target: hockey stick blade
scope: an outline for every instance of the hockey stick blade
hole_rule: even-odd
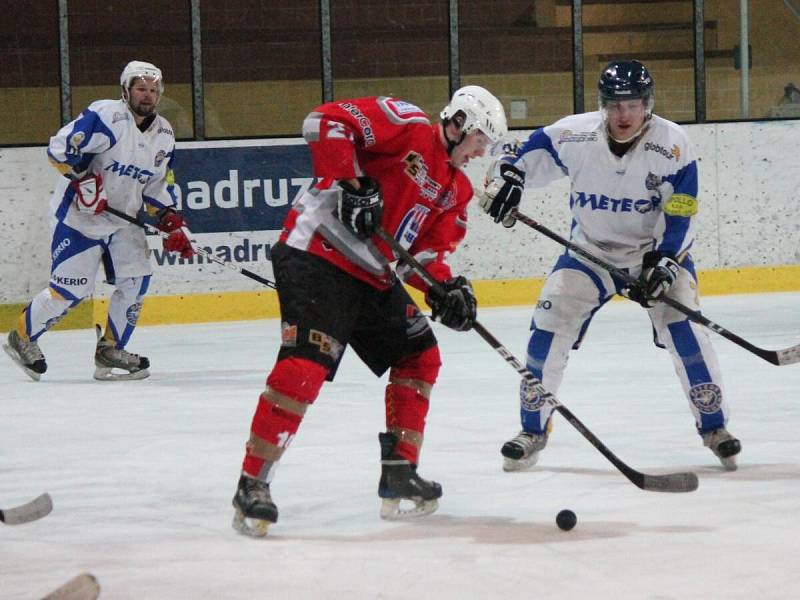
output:
[[[667,296],[660,299],[663,303],[684,314],[689,320],[704,326],[746,350],[775,365],[782,366],[800,362],[800,344],[781,350],[769,350],[758,347],[709,319],[700,313]],[[566,239],[514,208],[509,214],[514,218],[563,246],[578,255],[602,268],[618,279],[628,284],[636,285],[639,281],[627,272],[597,257]]]
[[[640,489],[648,491],[671,492],[678,493],[694,491],[698,486],[698,477],[693,473],[680,473],[660,475],[647,475],[632,468],[620,459],[565,406],[550,392],[546,390],[540,381],[500,342],[480,323],[480,322],[474,321],[473,328],[518,374],[530,384],[531,389],[563,416],[574,427],[630,481]],[[430,287],[432,292],[440,296],[445,295],[441,285],[423,265],[382,228],[378,227],[376,234],[393,250],[394,254],[411,267]]]
[[[99,597],[100,591],[100,586],[95,576],[89,573],[83,573],[74,577],[55,590],[42,598],[42,600],[95,600]]]
[[[16,525],[31,522],[39,519],[49,514],[52,510],[53,506],[51,498],[47,492],[29,502],[14,508],[0,510],[0,520],[8,525]]]

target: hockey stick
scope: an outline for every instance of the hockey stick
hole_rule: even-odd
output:
[[[206,259],[240,273],[268,287],[275,289],[277,285],[272,281],[268,280],[253,272],[247,269],[237,266],[230,262],[220,259],[201,247],[194,247],[197,254],[205,257]],[[138,226],[146,230],[157,234],[165,240],[170,235],[162,231],[155,226],[144,222],[127,214],[109,206],[106,206],[104,211],[109,213],[130,223]]]
[[[44,493],[27,503],[13,508],[0,510],[0,520],[8,525],[16,525],[31,522],[39,519],[49,514],[52,510],[53,506],[51,498],[48,493]]]
[[[756,346],[707,318],[700,313],[665,295],[660,300],[665,304],[684,314],[692,321],[704,326],[763,359],[775,365],[782,366],[800,362],[800,344],[781,350],[767,350]],[[509,214],[516,219],[555,241],[582,257],[604,269],[627,284],[632,285],[639,285],[638,279],[626,272],[600,259],[515,209]]]
[[[42,600],[95,600],[99,597],[100,591],[100,587],[96,577],[89,573],[83,573],[74,577],[49,594],[42,598]]]
[[[696,490],[699,483],[696,474],[689,472],[655,475],[645,474],[634,469],[620,459],[565,406],[551,393],[546,390],[541,383],[520,361],[479,322],[475,321],[473,328],[515,370],[544,401],[561,414],[574,427],[627,478],[640,489],[649,491],[672,492],[690,492]],[[430,287],[433,294],[441,297],[446,294],[440,283],[430,274],[424,266],[383,229],[379,227],[376,233],[395,253],[400,259],[414,269]]]

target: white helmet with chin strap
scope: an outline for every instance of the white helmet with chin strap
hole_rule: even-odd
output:
[[[163,93],[164,89],[162,74],[161,70],[151,63],[140,61],[130,61],[123,70],[120,77],[120,84],[122,88],[122,98],[127,101],[130,87],[133,81],[137,78],[144,78],[153,80],[158,86],[159,95]]]
[[[474,85],[469,85],[458,89],[453,95],[449,103],[442,111],[440,115],[445,125],[453,120],[459,113],[463,113],[464,120],[460,127],[461,139],[457,142],[449,142],[454,146],[461,142],[464,136],[476,130],[482,131],[494,144],[507,135],[508,129],[504,109],[501,102],[485,88]]]

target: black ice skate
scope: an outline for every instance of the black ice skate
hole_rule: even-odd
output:
[[[3,349],[16,364],[30,377],[35,381],[39,381],[42,374],[46,372],[47,366],[44,356],[36,341],[25,341],[19,335],[16,330],[11,330],[8,335],[7,343],[3,344]]]
[[[392,433],[379,433],[379,439],[381,450],[381,461],[382,469],[378,492],[379,497],[383,499],[380,514],[382,519],[393,520],[409,518],[431,514],[438,508],[438,499],[442,494],[441,484],[421,478],[417,473],[417,465],[395,454],[394,450],[398,440],[397,436]],[[404,509],[400,507],[401,500],[409,500],[415,504],[413,508]]]
[[[235,512],[232,524],[234,529],[246,535],[254,537],[262,537],[266,535],[269,526],[278,521],[278,509],[271,499],[269,483],[243,475],[239,479],[237,490],[233,500]]]
[[[739,440],[734,437],[723,427],[701,434],[702,439],[705,446],[710,448],[714,454],[720,461],[725,469],[732,471],[737,470],[736,457],[741,450],[741,444]]]
[[[148,358],[131,353],[123,349],[118,349],[113,341],[106,340],[102,335],[102,328],[96,324],[96,331],[98,339],[95,356],[96,369],[94,375],[95,379],[104,381],[127,380],[137,380],[146,378],[150,375]],[[117,371],[125,371],[120,373]]]
[[[518,471],[527,469],[535,465],[538,461],[540,451],[544,449],[547,443],[549,435],[548,432],[538,434],[522,431],[503,445],[501,452],[504,457],[504,462],[503,467],[504,471]]]

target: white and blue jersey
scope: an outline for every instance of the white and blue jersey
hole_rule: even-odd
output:
[[[63,167],[68,165],[74,173],[82,174],[86,172],[101,175],[108,200],[108,205],[133,217],[137,216],[143,202],[157,209],[174,206],[176,202],[172,173],[175,143],[172,127],[166,119],[157,115],[145,132],[140,131],[128,106],[123,100],[100,100],[93,103],[76,119],[63,127],[51,138],[47,153],[52,161]],[[51,209],[57,220],[91,238],[102,239],[129,224],[109,214],[94,215],[80,212],[74,204],[74,191],[68,187],[69,180],[61,177],[51,198]]]
[[[118,348],[124,347],[134,330],[152,272],[146,238],[142,229],[108,213],[92,214],[79,212],[75,204],[75,193],[68,178],[63,176],[58,179],[50,204],[52,216],[51,271],[48,288],[39,293],[22,313],[18,331],[35,341],[69,310],[93,292],[99,268],[103,264],[106,280],[116,288],[109,301],[107,335],[115,340]],[[51,138],[47,152],[50,159],[61,173],[80,176],[89,173],[101,175],[109,206],[136,218],[145,203],[155,210],[175,206],[173,169],[175,141],[172,129],[166,118],[156,115],[144,131],[140,130],[128,105],[122,100],[100,100],[93,103],[74,120],[63,127]]]
[[[698,169],[689,140],[680,126],[653,115],[637,141],[620,157],[612,153],[600,111],[570,116],[535,132],[517,148],[516,155],[502,158],[525,172],[525,187],[542,187],[562,177],[570,178],[571,240],[592,254],[638,277],[644,253],[653,249],[676,257],[682,267],[668,296],[699,312],[695,269],[689,252],[694,238],[692,218],[698,211]],[[596,312],[623,287],[606,270],[567,252],[558,259],[543,288],[533,316],[526,366],[553,394],[559,389],[570,350],[578,346]],[[724,397],[718,363],[706,329],[688,320],[684,314],[660,303],[648,311],[658,343],[668,349],[701,434],[724,426],[727,419],[727,404]],[[526,431],[539,434],[546,430],[552,409],[537,396],[533,396],[523,383],[520,391],[522,428]]]
[[[516,159],[507,159],[526,173],[525,187],[541,187],[566,175],[571,181],[570,204],[573,219],[571,237],[575,243],[608,262],[622,268],[639,266],[644,252],[653,249],[679,257],[690,248],[693,240],[692,216],[698,211],[698,172],[693,150],[683,129],[674,123],[653,115],[638,141],[621,158],[611,152],[600,111],[566,117],[551,125],[535,131],[519,148]]]

